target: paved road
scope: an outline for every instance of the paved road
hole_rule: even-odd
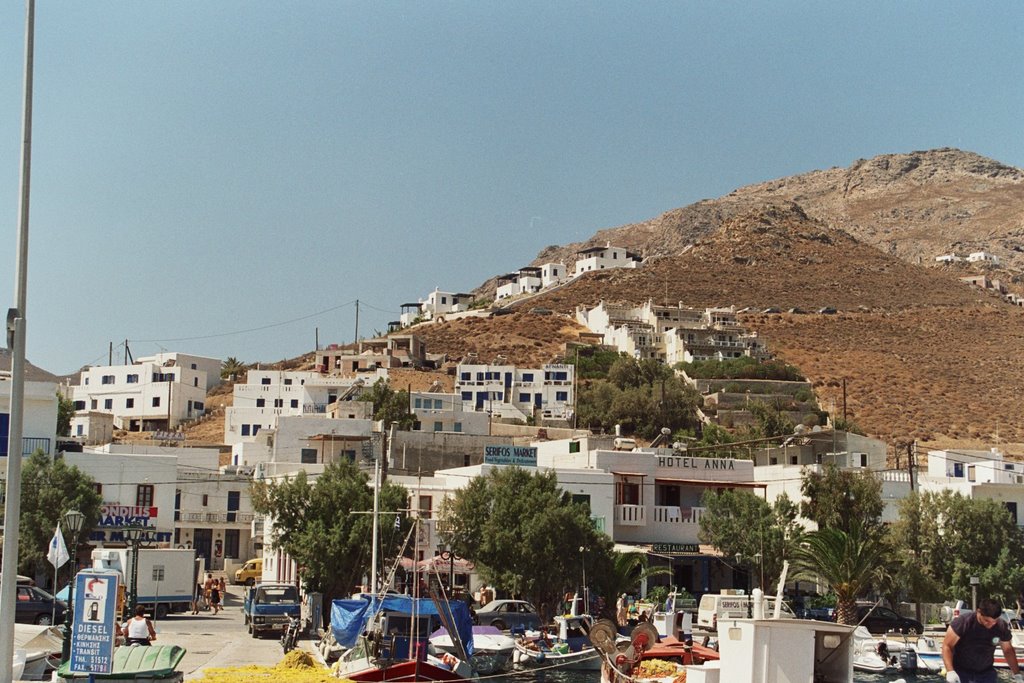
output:
[[[283,656],[278,639],[274,637],[255,639],[247,633],[242,614],[242,586],[229,586],[223,611],[216,615],[211,612],[202,612],[198,615],[184,614],[171,615],[156,623],[159,644],[178,644],[186,649],[186,654],[179,668],[185,675],[186,680],[200,678],[204,668],[238,666],[251,664],[264,665],[276,665]],[[311,643],[303,641],[303,646],[310,650]]]

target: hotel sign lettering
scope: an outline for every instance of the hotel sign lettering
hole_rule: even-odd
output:
[[[716,470],[735,470],[735,460],[729,459],[703,458],[672,456],[658,456],[657,461],[657,467],[687,469]]]

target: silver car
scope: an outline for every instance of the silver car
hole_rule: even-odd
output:
[[[490,625],[503,630],[537,630],[540,626],[540,618],[538,612],[531,603],[520,600],[495,600],[488,603],[476,611],[476,617],[480,625]]]

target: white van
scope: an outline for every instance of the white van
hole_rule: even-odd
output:
[[[728,590],[718,594],[706,594],[702,597],[698,608],[697,627],[716,632],[718,623],[725,620],[752,617],[754,612],[754,596],[735,590]],[[770,617],[774,615],[776,597],[762,596],[765,617]],[[796,618],[790,607],[783,601],[781,605],[780,618]]]

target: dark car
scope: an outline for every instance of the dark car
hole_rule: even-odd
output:
[[[906,618],[901,616],[893,610],[882,606],[857,605],[857,622],[862,624],[873,634],[884,634],[892,632],[914,635],[918,635],[923,633],[922,623],[914,619]]]
[[[798,618],[825,621],[835,621],[834,608],[828,607],[818,607],[816,608],[805,608],[801,610],[796,610],[796,614]]]
[[[44,625],[59,624],[63,623],[67,604],[43,590],[33,586],[19,584],[17,588],[15,622],[22,623]]]
[[[502,630],[515,629],[537,630],[540,626],[540,617],[533,605],[528,602],[519,600],[495,600],[488,603],[476,611],[476,617],[480,625],[490,625]]]

